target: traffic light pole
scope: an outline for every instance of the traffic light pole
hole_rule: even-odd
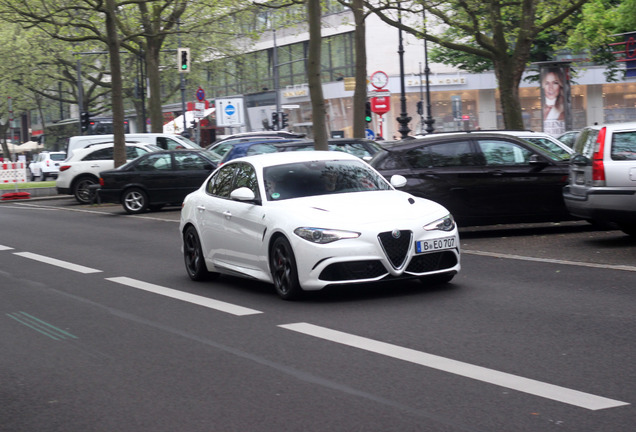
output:
[[[79,127],[80,128],[79,133],[81,135],[83,131],[82,122],[82,113],[84,109],[83,98],[83,86],[81,76],[81,61],[79,58],[77,61],[77,76],[78,96],[79,114],[80,118]]]

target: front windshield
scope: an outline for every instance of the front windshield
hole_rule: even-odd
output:
[[[362,161],[338,160],[331,161],[311,161],[274,166],[265,168],[263,172],[267,199],[273,201],[318,195],[383,190],[390,190],[391,186],[379,175],[372,170]]]

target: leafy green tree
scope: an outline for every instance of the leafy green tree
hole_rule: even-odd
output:
[[[435,2],[427,0],[417,0],[407,3],[389,0],[365,0],[366,6],[385,22],[402,30],[457,52],[456,64],[474,68],[487,68],[491,63],[498,82],[504,124],[507,129],[523,129],[523,123],[519,92],[522,75],[530,61],[534,44],[544,32],[552,29],[578,10],[588,0],[525,0],[521,2],[503,2],[499,0],[451,0],[443,2]],[[401,7],[405,17],[400,24],[397,17],[397,7]],[[430,22],[425,23],[423,17],[425,13]]]
[[[564,47],[576,52],[586,52],[590,53],[592,60],[598,63],[608,65],[607,78],[613,82],[619,78],[619,66],[616,60],[616,55],[612,53],[613,49],[610,43],[619,41],[613,35],[636,31],[636,0],[591,0],[581,8],[580,19]]]

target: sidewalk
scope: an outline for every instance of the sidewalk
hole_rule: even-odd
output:
[[[56,187],[44,187],[26,188],[22,188],[18,187],[17,192],[20,193],[29,193],[29,198],[24,199],[20,199],[20,201],[35,199],[51,199],[68,197],[71,195],[58,195]],[[16,192],[15,188],[11,188],[9,189],[0,189],[0,197],[5,194],[11,194]],[[12,200],[0,200],[0,203],[9,202],[14,202],[17,200]]]

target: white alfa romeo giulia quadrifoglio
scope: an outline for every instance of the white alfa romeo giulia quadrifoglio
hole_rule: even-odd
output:
[[[418,198],[395,189],[406,184],[403,176],[393,176],[390,183],[360,158],[339,152],[314,151],[264,154],[237,159],[223,165],[210,175],[200,188],[186,197],[181,214],[180,228],[186,269],[192,280],[206,280],[224,273],[273,283],[278,294],[285,299],[295,298],[305,290],[319,290],[327,286],[412,278],[419,278],[426,283],[446,283],[460,270],[460,248],[458,232],[452,216],[443,206],[429,200]]]

